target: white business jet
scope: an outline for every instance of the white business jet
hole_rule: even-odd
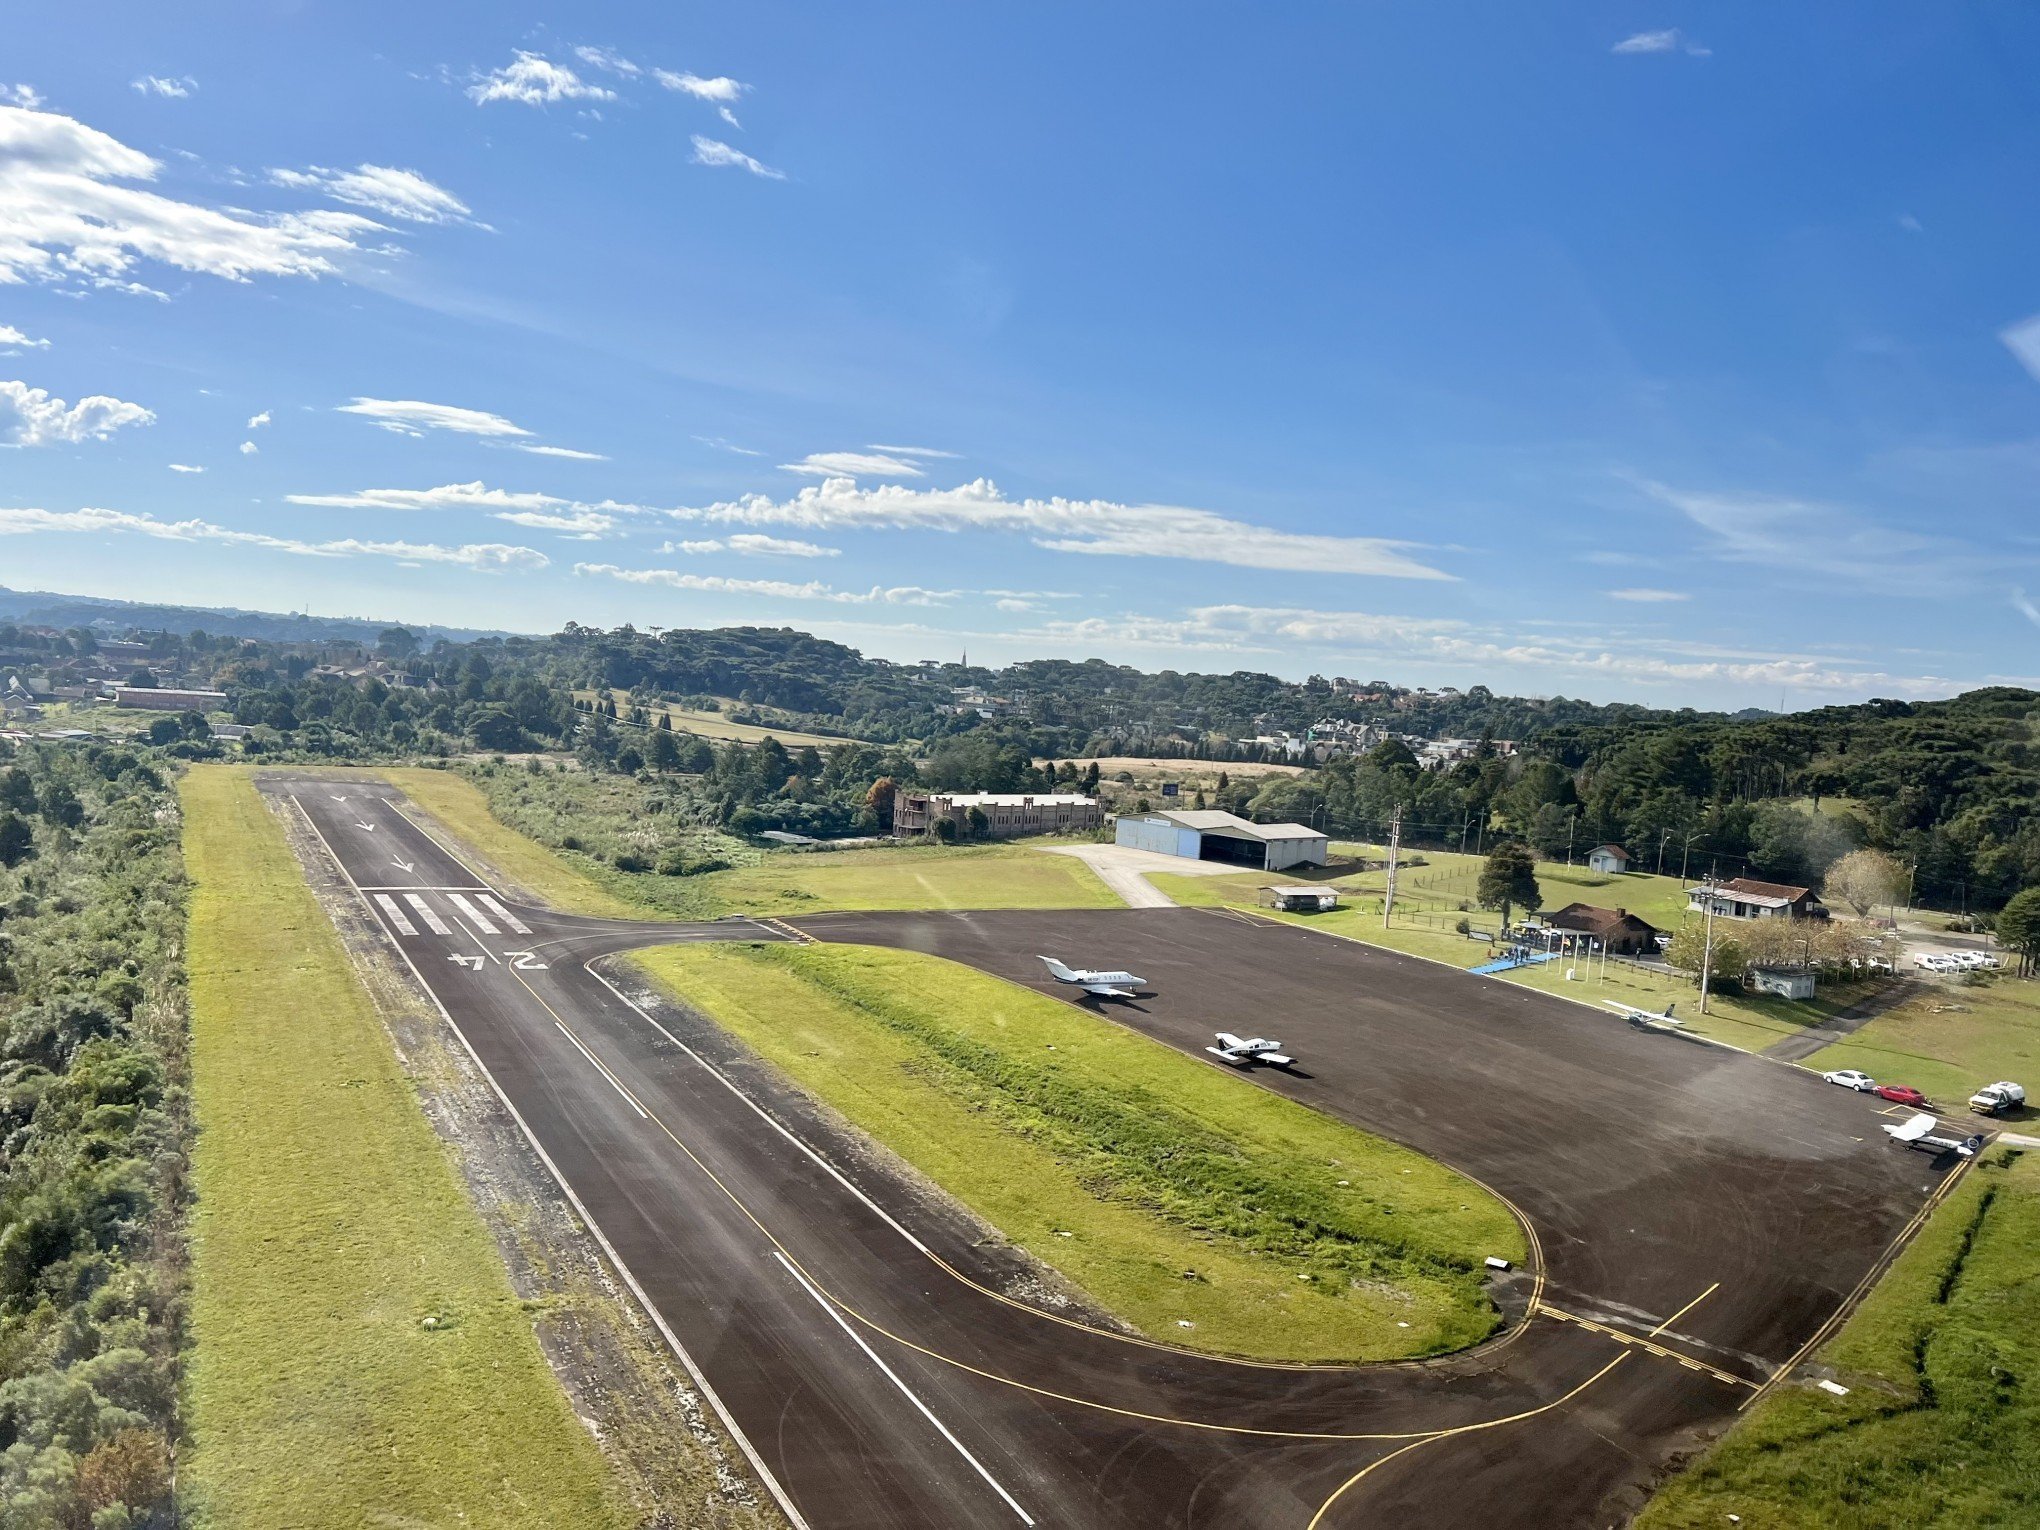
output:
[[[1218,1045],[1209,1046],[1204,1050],[1230,1065],[1243,1068],[1261,1064],[1277,1067],[1285,1067],[1293,1063],[1294,1059],[1280,1052],[1280,1042],[1262,1038],[1242,1038],[1227,1031],[1216,1034]]]
[[[1038,956],[1058,982],[1080,986],[1086,993],[1101,998],[1129,1000],[1138,997],[1136,989],[1144,985],[1145,980],[1125,970],[1072,969],[1055,957]]]
[[[1940,1124],[1934,1114],[1923,1112],[1915,1114],[1902,1123],[1883,1125],[1882,1130],[1895,1142],[1906,1147],[1917,1147],[1938,1153],[1952,1151],[1964,1158],[1974,1157],[1981,1149],[1985,1139],[1981,1133],[1964,1139],[1936,1134],[1935,1128]]]

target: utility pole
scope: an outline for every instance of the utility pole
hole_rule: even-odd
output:
[[[1568,814],[1568,830],[1567,863],[1568,867],[1573,866],[1574,846],[1574,841],[1578,820],[1578,812],[1575,808]]]
[[[1686,835],[1683,842],[1680,879],[1683,885],[1687,880],[1687,872],[1692,842],[1702,831],[1697,830]]]
[[[1392,815],[1384,905],[1384,930],[1388,929],[1394,901],[1399,847],[1401,808],[1397,805]]]
[[[1657,858],[1656,874],[1662,876],[1665,849],[1672,831],[1669,827],[1661,831],[1660,846]]]
[[[1703,958],[1700,982],[1700,1011],[1704,1016],[1708,1011],[1711,971],[1712,927],[1715,905],[1715,886],[1710,882],[1702,887],[1706,897],[1704,920]]]

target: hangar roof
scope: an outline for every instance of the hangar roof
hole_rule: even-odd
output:
[[[1258,824],[1221,810],[1155,811],[1145,816],[1165,819],[1185,828],[1265,841],[1326,838],[1318,831],[1297,823]]]

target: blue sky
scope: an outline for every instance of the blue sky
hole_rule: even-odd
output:
[[[1804,706],[2040,677],[2040,220],[2030,190],[2040,151],[2040,18],[2015,7],[1812,5],[1140,6],[429,6],[230,3],[16,12],[0,74],[0,584],[115,596],[545,630],[564,624],[794,624],[892,658],[1102,656],[1151,668],[1260,669],[1672,704]]]

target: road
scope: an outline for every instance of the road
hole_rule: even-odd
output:
[[[261,782],[286,814],[300,815],[432,997],[793,1522],[813,1526],[1591,1526],[1620,1518],[1670,1457],[1725,1421],[1812,1338],[1951,1179],[1946,1168],[1878,1144],[1870,1105],[1776,1065],[1626,1028],[1561,1002],[1334,939],[1210,910],[812,917],[801,922],[657,924],[579,919],[520,903],[474,874],[389,787],[276,775]],[[805,936],[927,948],[1039,987],[1036,950],[1136,967],[1158,995],[1114,1018],[1198,1055],[1212,1028],[1275,1029],[1309,1069],[1259,1081],[1473,1172],[1519,1206],[1541,1247],[1541,1265],[1503,1293],[1521,1316],[1498,1340],[1442,1362],[1358,1367],[1272,1367],[1194,1355],[1018,1301],[1028,1267],[960,1214],[878,1162],[704,1021],[648,1000],[603,956],[649,943]]]

